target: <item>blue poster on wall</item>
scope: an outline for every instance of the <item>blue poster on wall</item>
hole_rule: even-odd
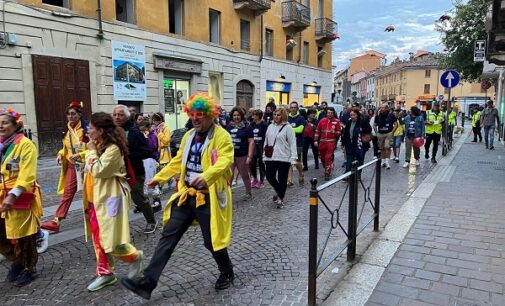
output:
[[[267,81],[266,86],[266,91],[279,92],[285,92],[289,93],[291,90],[291,83],[278,82],[272,81]]]
[[[321,88],[321,86],[304,85],[304,94],[320,94]]]

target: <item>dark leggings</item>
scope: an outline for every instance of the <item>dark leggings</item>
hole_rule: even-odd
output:
[[[5,219],[0,218],[0,254],[4,255],[7,260],[15,262],[19,262],[25,269],[29,271],[34,272],[38,259],[38,255],[36,245],[38,235],[37,233],[24,237],[17,239],[17,243],[13,245],[13,240],[6,238],[6,230]]]
[[[309,147],[311,147],[315,163],[315,166],[318,167],[319,152],[318,148],[314,144],[314,139],[312,138],[304,138],[303,141],[302,157],[303,165],[304,168],[308,168],[308,153]]]
[[[255,155],[253,157],[250,166],[250,171],[253,178],[253,179],[257,179],[257,169],[259,166],[260,181],[264,183],[265,174],[266,170],[265,169],[265,165],[263,161],[263,157],[262,152],[261,154]]]
[[[282,200],[284,199],[287,187],[287,183],[289,170],[291,165],[289,162],[273,161],[266,161],[266,177],[268,181],[272,186],[276,192],[279,198]]]

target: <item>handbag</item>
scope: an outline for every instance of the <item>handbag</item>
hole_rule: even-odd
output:
[[[27,210],[31,208],[31,205],[35,199],[35,193],[33,192],[22,192],[19,197],[17,197],[15,201],[11,207],[13,209],[23,210]]]
[[[273,154],[273,150],[276,142],[277,136],[283,130],[286,125],[287,124],[284,124],[279,131],[275,138],[274,142],[272,146],[268,145],[268,137],[267,139],[267,143],[264,148],[264,153],[266,157],[271,158]]]
[[[130,159],[126,156],[124,156],[124,161],[127,173],[125,177],[126,180],[129,186],[132,187],[136,184],[136,177],[133,166],[132,165]]]

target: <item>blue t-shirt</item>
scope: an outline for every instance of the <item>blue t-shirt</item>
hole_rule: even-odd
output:
[[[234,147],[234,153],[235,157],[242,157],[248,155],[248,138],[254,138],[253,130],[250,125],[246,124],[242,126],[237,127],[229,123],[227,129],[231,136]]]
[[[384,134],[385,133],[389,133],[393,131],[394,125],[394,124],[397,120],[396,116],[390,113],[386,114],[381,114],[375,117],[375,123],[378,127],[378,133]]]

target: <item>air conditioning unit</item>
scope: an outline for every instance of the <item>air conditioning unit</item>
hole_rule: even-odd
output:
[[[327,52],[325,50],[321,50],[317,53],[318,57],[320,57],[324,56]]]

